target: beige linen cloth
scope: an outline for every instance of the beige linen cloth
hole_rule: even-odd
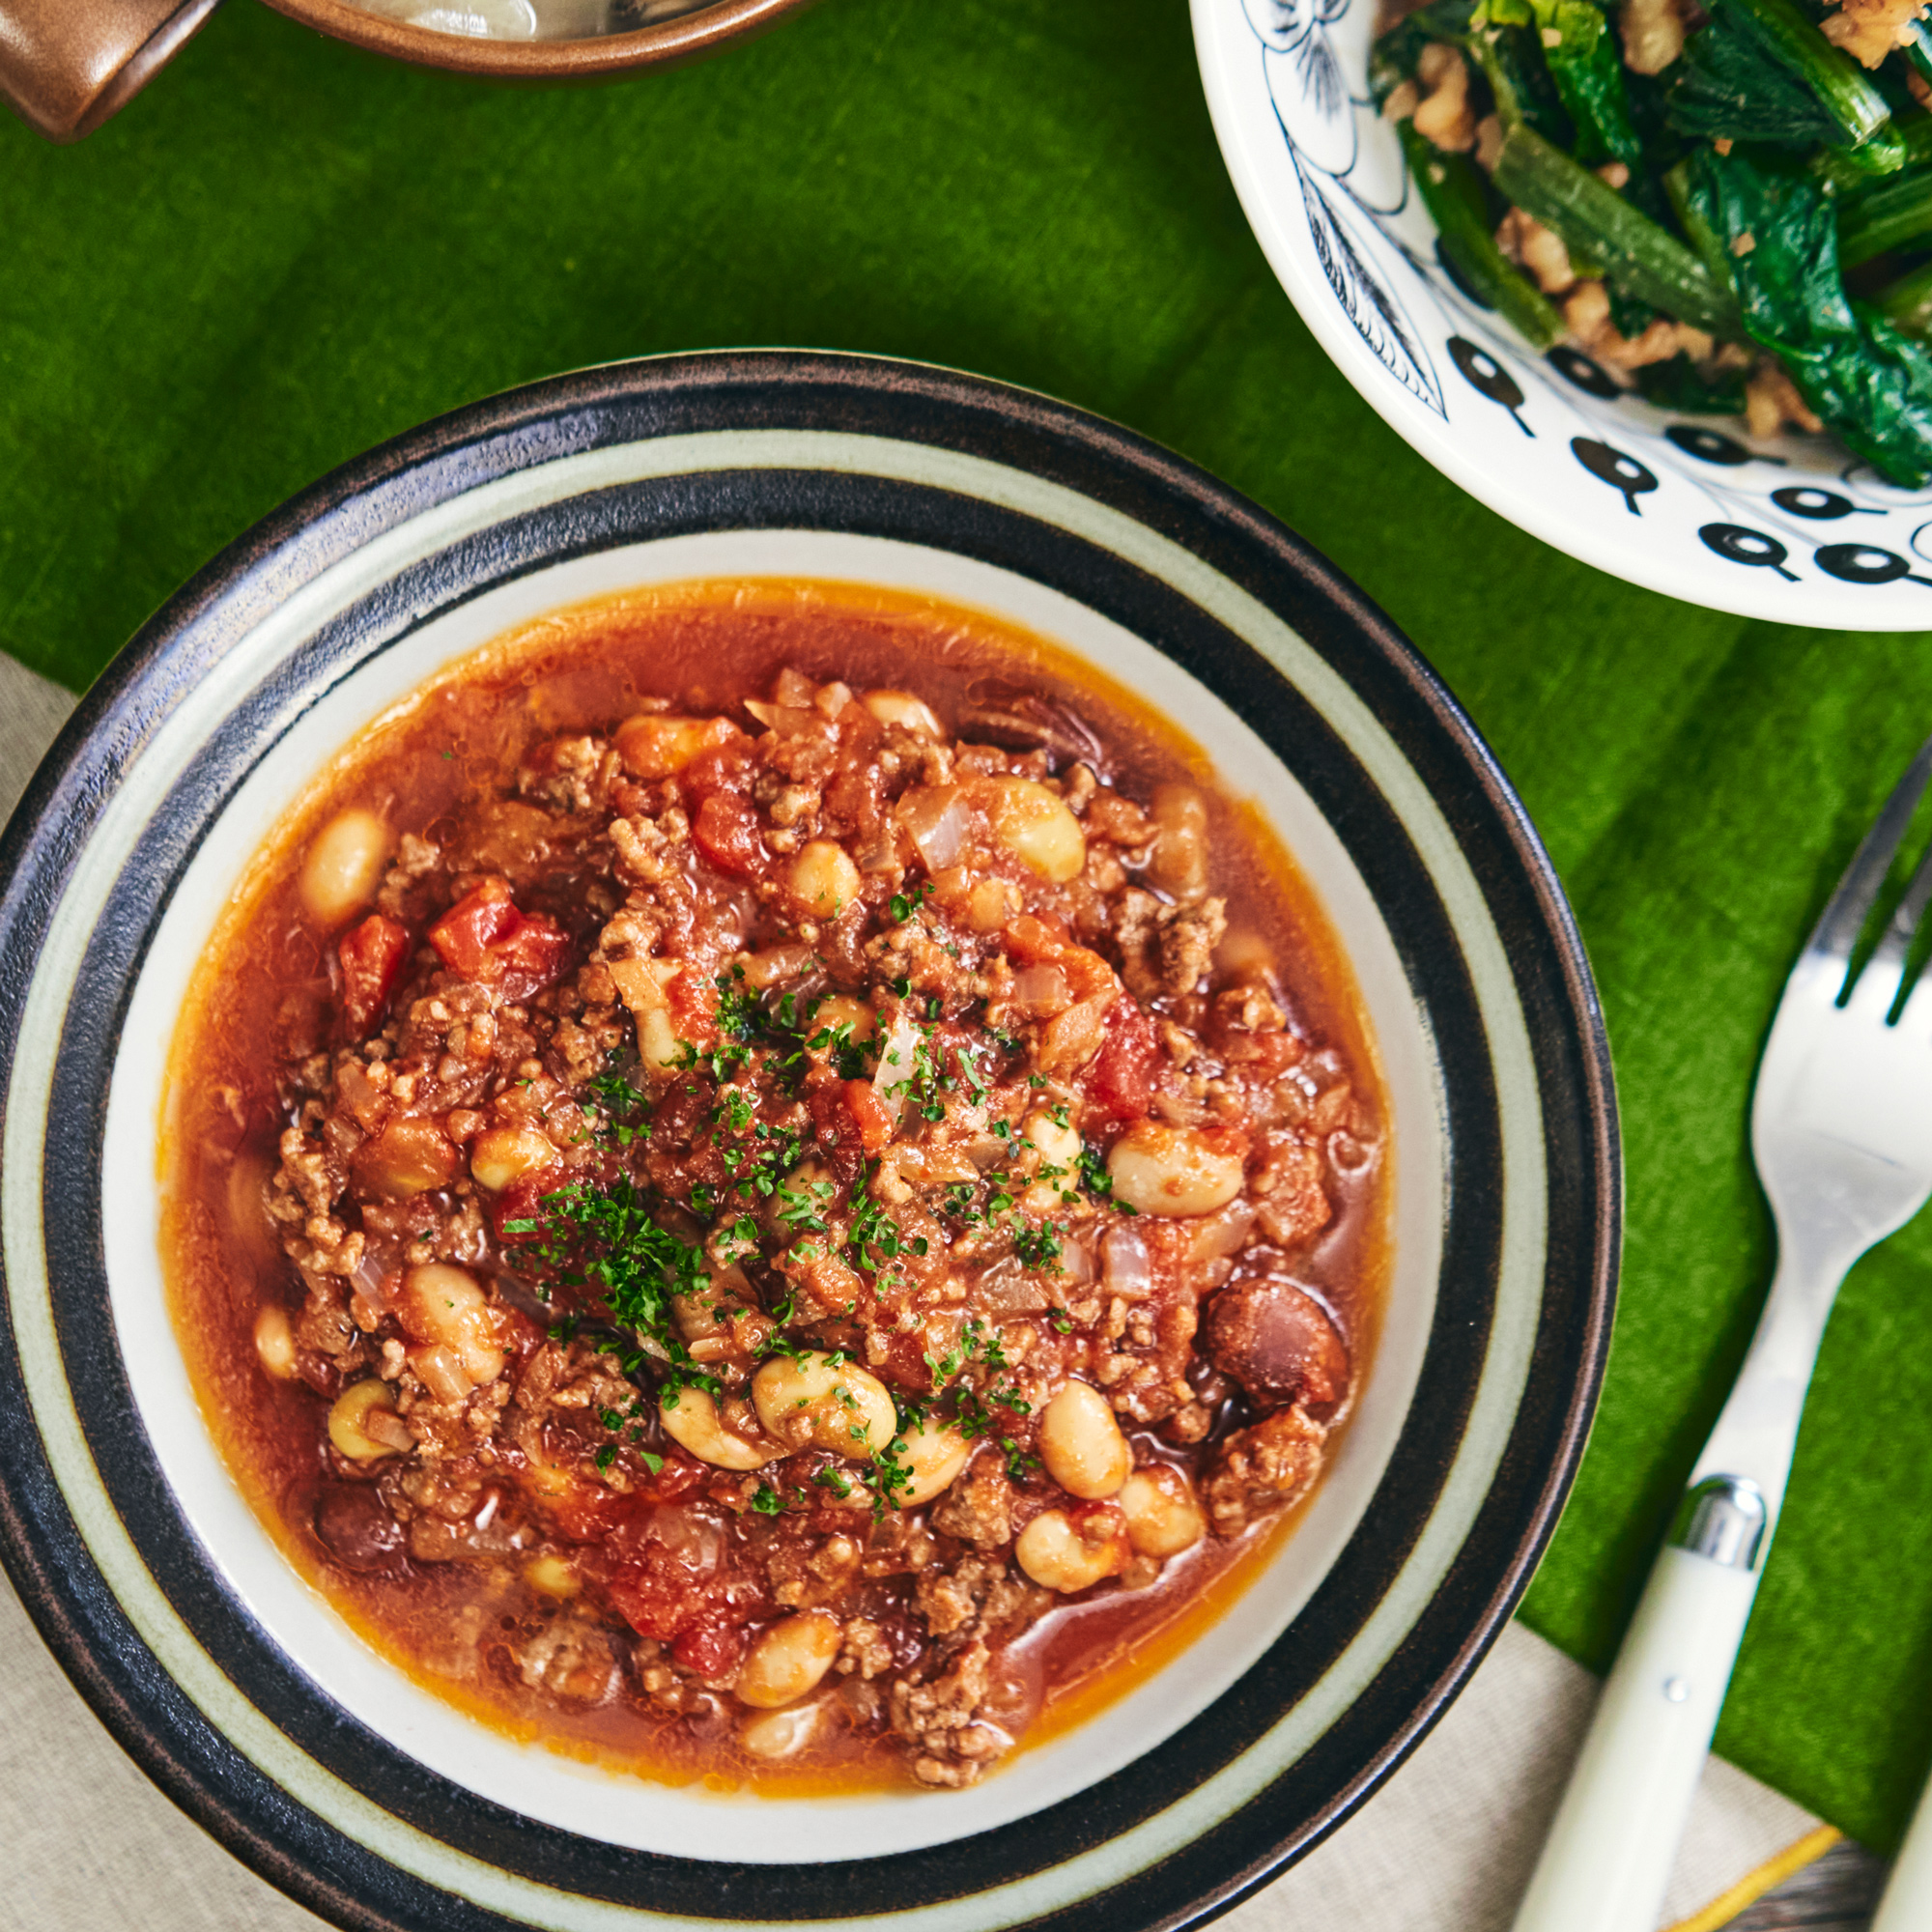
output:
[[[1319,1850],[1223,1921],[1234,1932],[1287,1932],[1317,1923],[1362,1932],[1506,1932],[1594,1701],[1595,1679],[1521,1626],[1513,1624],[1442,1722],[1376,1798]],[[0,1891],[0,1932],[296,1932],[321,1923],[235,1861],[162,1797],[125,1757],[50,1660],[13,1592],[0,1581],[0,1839],[10,1881]],[[1661,1924],[1684,1932],[1708,1932],[1829,1845],[1835,1834],[1798,1806],[1716,1758],[1704,1776]],[[12,807],[71,705],[70,696],[0,654],[0,817]]]

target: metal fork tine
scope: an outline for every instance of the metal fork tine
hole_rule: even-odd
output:
[[[1865,836],[1810,935],[1806,951],[1848,961],[1932,773],[1932,738],[1921,747]]]
[[[1874,953],[1872,964],[1893,966],[1902,971],[1918,930],[1932,900],[1932,846],[1928,849],[1918,862],[1905,894],[1887,925]]]

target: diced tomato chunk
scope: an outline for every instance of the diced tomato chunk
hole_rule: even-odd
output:
[[[742,1660],[746,1646],[743,1631],[722,1622],[706,1619],[681,1634],[672,1644],[672,1656],[675,1662],[705,1679],[714,1680],[726,1676]]]
[[[455,905],[431,928],[428,936],[448,968],[466,979],[487,984],[501,983],[506,998],[521,1001],[553,981],[561,971],[570,945],[567,937],[555,923],[542,914],[525,914],[515,904],[506,880],[492,876]]]
[[[1152,1021],[1134,998],[1122,993],[1107,1011],[1104,1040],[1089,1070],[1086,1082],[1086,1099],[1096,1112],[1123,1123],[1145,1119],[1151,1108],[1153,1070],[1161,1055]]]
[[[704,798],[692,824],[693,840],[706,859],[721,870],[739,876],[752,876],[769,863],[755,811],[742,797],[727,791],[717,791]]]
[[[1070,933],[1064,922],[1050,915],[1022,914],[1008,923],[1002,935],[1008,953],[1021,964],[1052,962],[1072,945]]]
[[[634,1506],[631,1497],[620,1495],[600,1486],[585,1483],[573,1486],[560,1494],[546,1494],[543,1505],[557,1533],[565,1539],[580,1544],[599,1543],[630,1516]]]
[[[638,1555],[611,1574],[606,1585],[613,1605],[639,1634],[668,1643],[690,1636],[696,1657],[679,1659],[708,1675],[722,1675],[738,1658],[725,1641],[730,1632],[769,1611],[773,1605],[759,1577],[720,1566],[718,1546],[700,1533],[674,1548],[651,1535],[639,1545],[636,1533],[651,1529],[648,1511],[613,1539],[613,1546],[636,1547]],[[713,1666],[712,1658],[725,1658],[722,1666]]]
[[[639,1492],[657,1502],[675,1502],[702,1485],[710,1472],[705,1465],[680,1448],[672,1447],[665,1454],[662,1468],[641,1487]]]
[[[817,1128],[818,1143],[832,1158],[835,1166],[847,1179],[856,1173],[866,1154],[879,1151],[892,1137],[893,1121],[869,1081],[852,1080],[832,1082],[813,1091],[808,1102]]]
[[[685,1624],[686,1606],[681,1593],[640,1566],[632,1566],[615,1573],[606,1584],[613,1605],[639,1634],[665,1641],[680,1634]]]
[[[384,1016],[409,953],[409,937],[403,925],[382,915],[374,913],[345,934],[337,946],[342,978],[341,1012],[348,1032],[355,1039],[364,1038]]]
[[[892,1137],[893,1120],[869,1080],[845,1080],[839,1088],[825,1090],[838,1097],[834,1119],[843,1137],[847,1134],[854,1135],[867,1153],[879,1151]]]

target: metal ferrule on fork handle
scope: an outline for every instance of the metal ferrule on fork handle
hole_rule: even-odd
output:
[[[1765,1498],[1757,1484],[1747,1478],[1719,1474],[1695,1482],[1684,1496],[1668,1542],[1725,1568],[1756,1571],[1764,1548],[1768,1516]]]

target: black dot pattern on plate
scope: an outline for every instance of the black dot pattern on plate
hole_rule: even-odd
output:
[[[1663,432],[1667,440],[1680,449],[1703,462],[1724,467],[1739,467],[1753,461],[1754,453],[1733,438],[1703,425],[1672,424]]]
[[[1571,384],[1602,400],[1620,400],[1626,392],[1604,369],[1585,354],[1568,345],[1559,345],[1548,352],[1547,359]]]
[[[1711,523],[1700,527],[1698,534],[1708,548],[1726,560],[1749,567],[1770,568],[1788,581],[1797,582],[1796,574],[1783,567],[1789,552],[1776,538],[1749,527],[1728,523]]]
[[[1828,521],[1839,519],[1853,513],[1857,506],[1849,498],[1830,490],[1809,486],[1783,486],[1772,492],[1771,499],[1776,505],[1793,515],[1809,520]]]
[[[1587,471],[1622,494],[1631,515],[1641,515],[1637,496],[1659,489],[1659,480],[1655,473],[1635,458],[1605,443],[1591,439],[1572,438],[1570,446],[1577,461]]]
[[[1814,561],[1827,574],[1842,582],[1864,585],[1884,584],[1904,579],[1932,587],[1932,580],[1913,574],[1909,559],[1883,549],[1855,542],[1823,547],[1815,553]]]
[[[1457,368],[1479,393],[1507,410],[1526,437],[1534,438],[1535,433],[1520,413],[1525,400],[1524,391],[1505,368],[1485,349],[1459,334],[1450,338],[1447,346]]]

